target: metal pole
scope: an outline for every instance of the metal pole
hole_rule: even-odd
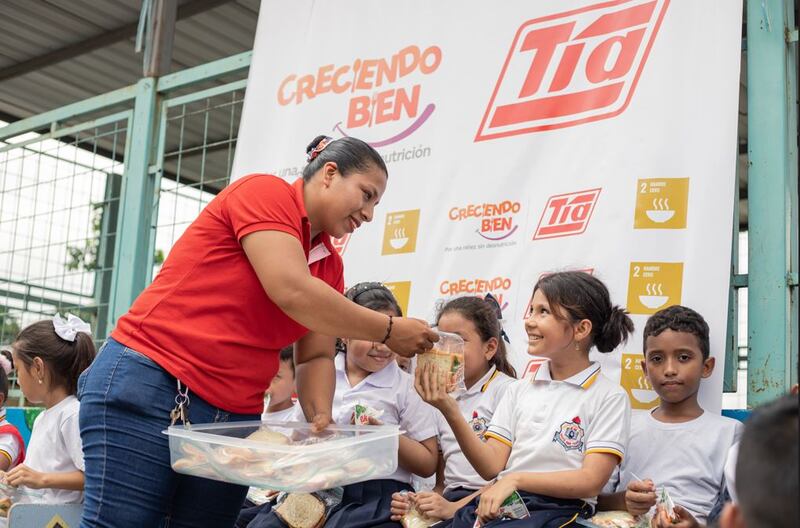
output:
[[[747,0],[748,136],[749,155],[748,186],[749,215],[748,296],[748,407],[756,406],[773,399],[789,390],[797,354],[797,139],[796,62],[797,42],[791,42],[794,29],[794,2],[778,0]]]
[[[125,168],[117,230],[115,266],[110,304],[110,328],[114,327],[118,318],[126,313],[135,299],[147,284],[148,267],[152,266],[153,255],[149,253],[151,231],[150,227],[153,208],[154,176],[148,172],[153,149],[155,129],[158,114],[156,78],[144,78],[138,81],[132,123],[129,129],[128,145],[125,156]]]

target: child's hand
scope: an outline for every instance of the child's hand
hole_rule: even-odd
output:
[[[437,520],[447,520],[453,518],[457,510],[456,504],[448,501],[443,497],[437,493],[433,492],[419,492],[416,496],[417,509],[429,518]]]
[[[404,515],[410,510],[410,500],[414,497],[414,493],[393,493],[390,509],[391,511],[391,520],[396,521],[400,521],[403,515]]]
[[[674,522],[670,519],[666,510],[660,506],[657,509],[656,514],[653,520],[653,526],[656,528],[701,528],[701,526],[691,513],[681,506],[675,505],[674,510],[673,510],[678,519],[678,522]]]
[[[39,489],[48,487],[45,481],[46,474],[35,471],[24,465],[19,465],[5,473],[5,482],[12,486],[24,486],[35,489]]]
[[[416,369],[415,374],[415,389],[423,400],[443,413],[455,407],[457,410],[457,405],[454,399],[446,392],[447,380],[447,374],[426,364]]]
[[[625,501],[627,510],[630,514],[635,516],[647,513],[656,503],[656,492],[654,483],[649,479],[642,481],[631,481],[628,485],[625,494]]]
[[[480,495],[480,500],[476,514],[481,523],[484,524],[498,517],[500,508],[502,504],[517,488],[512,478],[506,477],[492,485]]]

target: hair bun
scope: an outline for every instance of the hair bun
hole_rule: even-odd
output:
[[[626,310],[619,306],[613,306],[608,319],[604,324],[594,341],[596,347],[598,351],[604,353],[611,352],[622,343],[627,341],[628,336],[634,331],[634,325]]]
[[[307,145],[306,150],[306,154],[309,155],[317,148],[322,141],[328,139],[328,140],[333,139],[328,136],[324,135],[318,135]]]

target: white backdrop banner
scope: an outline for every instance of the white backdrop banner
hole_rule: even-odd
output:
[[[373,279],[389,283],[410,315],[432,320],[437,302],[456,295],[494,293],[502,302],[513,362],[521,375],[538,367],[527,355],[523,319],[536,280],[552,270],[585,269],[609,285],[613,301],[628,308],[637,327],[636,335],[612,354],[596,354],[606,374],[627,389],[635,409],[648,409],[658,402],[639,369],[644,322],[651,313],[675,303],[695,308],[708,319],[717,367],[712,379],[702,385],[701,402],[709,411],[721,408],[735,176],[742,2],[710,0],[558,0],[487,2],[407,0],[400,2],[353,0],[331,2],[263,0],[234,166],[234,178],[258,171],[272,173],[292,181],[301,175],[306,144],[318,134],[359,137],[373,145],[385,159],[390,175],[388,188],[372,222],[338,244],[345,259],[347,284]]]

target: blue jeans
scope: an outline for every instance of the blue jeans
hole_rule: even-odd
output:
[[[114,340],[109,338],[93,363],[79,378],[80,426],[85,462],[85,501],[81,528],[202,527],[217,528],[233,526],[247,492],[246,487],[176,473],[171,469],[168,437],[162,433],[170,424],[170,411],[174,408],[177,392],[176,379],[150,359]],[[258,420],[260,416],[232,414],[212,406],[190,392],[188,419],[192,424],[250,420]]]

